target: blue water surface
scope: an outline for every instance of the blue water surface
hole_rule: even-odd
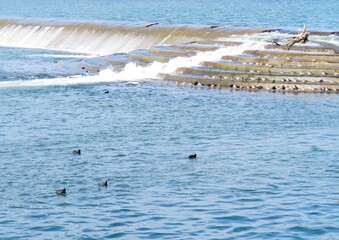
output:
[[[29,1],[21,0],[0,0],[0,17],[44,18],[78,20],[127,21],[138,22],[142,21],[149,22],[155,22],[176,24],[181,23],[187,24],[218,25],[248,27],[262,27],[291,29],[295,30],[302,27],[305,22],[310,29],[339,31],[339,2],[336,0],[319,1],[313,0],[303,0],[299,1],[291,0],[273,0],[269,1],[265,0],[254,1],[250,0],[188,0],[184,1],[178,0],[159,1],[147,0],[60,0],[33,0]]]
[[[338,138],[339,100],[338,95],[316,94],[277,94],[261,92],[234,92],[227,90],[214,90],[173,86],[155,82],[136,85],[128,83],[102,84],[65,87],[41,87],[0,89],[1,101],[0,135],[1,141],[0,192],[1,238],[16,239],[20,238],[31,239],[100,239],[104,238],[145,239],[155,238],[166,239],[335,239],[339,237],[339,198]],[[55,195],[55,189],[66,187],[67,196]],[[108,188],[99,188],[97,183],[108,179]],[[72,151],[79,148],[83,151],[81,155],[73,155]],[[188,154],[197,153],[197,159],[188,159]]]
[[[0,82],[4,81],[27,80],[47,78],[47,79],[80,74],[78,64],[83,58],[88,56],[85,54],[73,53],[58,51],[54,51],[42,49],[13,48],[6,47],[0,47]]]

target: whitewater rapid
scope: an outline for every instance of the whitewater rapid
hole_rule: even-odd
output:
[[[217,61],[226,55],[238,55],[247,50],[263,50],[267,42],[255,40],[247,40],[246,42],[238,46],[223,47],[214,51],[200,52],[196,55],[189,57],[178,57],[171,59],[168,63],[154,62],[147,66],[141,66],[131,62],[126,65],[123,70],[117,72],[109,67],[101,71],[95,75],[86,75],[88,76],[79,75],[67,77],[28,80],[6,81],[0,82],[0,87],[22,87],[45,86],[75,85],[80,84],[88,84],[103,83],[129,81],[143,81],[151,79],[157,79],[159,74],[164,73],[175,73],[176,69],[180,67],[190,67],[199,66],[200,63],[204,61]]]

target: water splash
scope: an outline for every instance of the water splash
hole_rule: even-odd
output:
[[[117,72],[110,68],[100,71],[98,75],[90,76],[78,76],[48,79],[40,79],[20,81],[8,81],[0,82],[0,87],[14,87],[37,86],[51,86],[66,85],[89,84],[108,82],[135,81],[140,81],[150,79],[157,79],[159,74],[164,73],[174,73],[178,67],[190,67],[199,66],[200,63],[204,61],[217,61],[226,55],[239,55],[248,50],[263,50],[267,43],[263,41],[256,41],[250,40],[238,46],[224,47],[214,51],[200,52],[196,55],[191,57],[177,57],[166,63],[154,62],[148,66],[139,66],[132,62],[128,63],[122,71]]]
[[[173,73],[180,67],[190,67],[199,66],[200,63],[204,61],[216,61],[220,60],[223,56],[228,55],[238,55],[242,54],[245,50],[263,50],[267,43],[260,41],[256,41],[250,40],[238,46],[224,47],[214,51],[200,52],[196,55],[191,57],[177,57],[173,59],[166,63],[155,62],[148,66],[139,66],[134,63],[128,63],[125,67],[123,71],[117,73],[108,69],[105,70],[100,73],[99,76],[114,80],[134,80],[158,78],[159,73]]]
[[[334,45],[338,47],[339,47],[339,36],[332,34],[334,35],[324,36],[312,36],[312,34],[309,38],[309,40],[314,41],[320,41],[329,43]]]

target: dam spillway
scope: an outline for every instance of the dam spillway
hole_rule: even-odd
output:
[[[98,54],[109,54],[129,51],[142,48],[148,49],[157,45],[172,44],[182,42],[187,42],[210,38],[226,37],[232,34],[246,34],[259,32],[263,29],[237,29],[225,27],[184,25],[167,25],[155,23],[103,22],[92,23],[82,22],[71,22],[56,20],[36,20],[0,19],[0,46],[20,47],[29,48],[36,48]]]

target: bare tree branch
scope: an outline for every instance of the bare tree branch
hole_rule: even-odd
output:
[[[302,42],[303,43],[307,42],[308,40],[309,33],[307,31],[306,25],[304,24],[303,30],[300,32],[295,36],[289,39],[288,39],[281,44],[281,45],[285,45],[288,46],[288,51],[294,44]]]

